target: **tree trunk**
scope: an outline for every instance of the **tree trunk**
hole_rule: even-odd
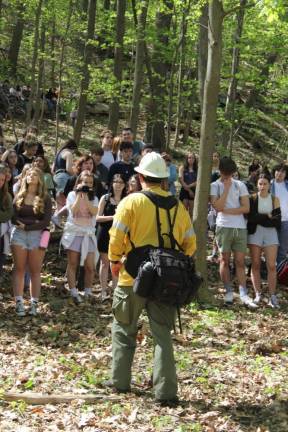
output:
[[[184,73],[185,57],[186,40],[187,24],[187,17],[189,13],[190,9],[191,0],[187,0],[189,1],[183,9],[183,12],[181,24],[180,48],[180,62],[179,67],[178,84],[177,99],[176,122],[176,127],[174,141],[174,147],[178,147],[179,134],[180,130],[181,118],[181,113],[183,112],[182,101],[182,89]]]
[[[206,260],[207,242],[207,210],[210,191],[210,183],[212,163],[212,156],[216,138],[215,133],[217,118],[217,107],[219,90],[221,63],[222,41],[222,32],[224,13],[221,0],[211,0],[209,4],[208,54],[207,71],[204,89],[203,108],[201,127],[201,131],[198,175],[194,211],[194,216],[195,230],[197,234],[197,268],[202,274],[205,281],[205,285],[199,294],[199,300],[203,302],[211,301],[212,297],[208,289],[207,282],[207,264]]]
[[[52,16],[51,31],[51,41],[50,45],[51,59],[51,83],[51,87],[54,88],[55,88],[56,83],[55,72],[56,61],[55,60],[55,50],[56,30],[56,16],[54,11]]]
[[[121,91],[121,87],[123,66],[123,42],[125,30],[125,20],[126,4],[126,0],[117,0],[117,7],[116,30],[116,35],[114,51],[114,65],[113,72],[115,81],[114,86],[114,94],[111,101],[109,109],[109,117],[108,128],[113,131],[115,135],[117,132],[119,120],[119,100]]]
[[[26,116],[26,124],[28,125],[31,121],[31,115],[33,107],[34,100],[36,89],[36,65],[38,54],[39,32],[39,26],[42,10],[42,8],[43,0],[39,0],[37,6],[35,16],[35,22],[34,39],[33,52],[31,70],[31,90],[29,98],[27,105]]]
[[[146,134],[153,145],[160,150],[164,149],[166,144],[165,131],[165,118],[167,117],[167,113],[165,97],[167,93],[166,87],[167,77],[171,64],[167,62],[165,53],[169,40],[169,33],[173,12],[173,2],[169,0],[164,0],[158,3],[160,3],[156,16],[155,26],[156,28],[156,39],[153,50],[152,62],[153,76],[153,88],[152,97],[149,108]]]
[[[208,44],[208,4],[205,4],[202,8],[201,15],[199,20],[198,53],[198,72],[199,92],[199,96],[201,111],[202,112],[203,103],[204,89],[206,74],[207,66]]]
[[[197,96],[195,88],[195,84],[197,81],[197,72],[194,68],[193,70],[191,65],[187,75],[186,82],[188,87],[187,91],[184,87],[185,94],[188,94],[188,98],[186,98],[186,102],[184,105],[184,114],[183,116],[184,120],[183,145],[187,145],[192,121],[194,114],[194,110],[195,110],[194,106]]]
[[[140,12],[139,15],[137,32],[136,55],[134,77],[131,112],[130,117],[130,126],[133,132],[134,136],[136,136],[138,124],[138,120],[140,108],[141,92],[142,88],[143,76],[144,63],[145,53],[144,47],[145,41],[145,33],[147,13],[148,11],[149,0],[141,0]]]
[[[79,96],[78,113],[76,123],[74,130],[74,138],[77,143],[79,143],[81,137],[82,129],[85,118],[86,107],[90,77],[89,70],[89,66],[91,62],[92,53],[92,49],[91,40],[93,40],[95,31],[95,27],[96,11],[97,0],[89,0],[88,13],[88,18],[87,35],[84,53],[83,64],[83,77],[81,82],[80,97]]]
[[[65,53],[65,49],[67,41],[67,36],[70,29],[72,15],[73,13],[73,7],[74,5],[73,0],[70,0],[69,3],[67,17],[65,32],[63,36],[62,35],[61,46],[60,54],[59,71],[58,94],[56,106],[56,123],[55,146],[55,155],[57,152],[58,147],[59,131],[60,109],[61,98],[62,94],[62,84],[63,66]]]
[[[38,66],[37,91],[36,89],[36,93],[35,111],[34,115],[33,122],[37,127],[38,125],[42,103],[41,105],[42,100],[43,102],[44,94],[43,82],[44,70],[44,66],[45,62],[44,61],[45,49],[46,29],[44,23],[42,23],[41,33],[40,38],[40,48]],[[41,97],[42,94],[42,99]]]
[[[239,70],[240,56],[240,49],[239,45],[242,33],[244,21],[245,8],[248,0],[240,0],[240,8],[237,14],[237,26],[234,35],[233,48],[232,63],[231,74],[231,78],[228,89],[226,102],[225,113],[225,117],[230,124],[229,138],[228,143],[226,139],[225,140],[224,145],[228,147],[230,151],[230,156],[232,155],[233,139],[234,128],[235,118],[235,105],[237,86],[238,81],[237,76]]]
[[[18,7],[18,13],[16,23],[13,30],[11,41],[8,53],[8,59],[10,67],[11,74],[14,78],[17,73],[18,58],[21,44],[23,35],[24,25],[25,24],[24,20],[25,4],[21,2]]]

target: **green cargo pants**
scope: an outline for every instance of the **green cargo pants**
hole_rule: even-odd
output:
[[[146,300],[133,293],[132,287],[117,286],[114,292],[113,303],[112,307],[114,315],[114,319],[112,329],[112,380],[115,387],[120,390],[130,390],[132,364],[136,346],[137,326],[138,319],[144,308],[146,309],[155,346],[154,353],[153,383],[156,399],[172,399],[176,397],[177,391],[177,382],[176,371],[171,334],[171,330],[175,321],[175,308],[173,307]]]

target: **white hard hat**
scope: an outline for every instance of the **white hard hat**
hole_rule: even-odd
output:
[[[138,167],[135,167],[135,171],[145,176],[157,178],[167,178],[169,175],[167,167],[165,162],[159,153],[153,152],[149,152],[151,153],[148,153],[142,158]]]

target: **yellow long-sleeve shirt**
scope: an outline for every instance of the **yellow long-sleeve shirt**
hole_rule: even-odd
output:
[[[109,232],[110,236],[109,249],[108,256],[110,261],[120,261],[123,256],[127,256],[132,247],[127,234],[129,232],[131,240],[136,247],[147,245],[159,246],[158,239],[156,219],[156,207],[145,194],[138,193],[134,193],[123,199],[120,203],[115,214],[112,227]],[[189,215],[182,203],[180,201],[178,209],[173,231],[174,237],[183,250],[186,255],[193,255],[196,249],[196,238]],[[132,286],[134,280],[126,271],[122,265],[119,275],[119,285],[126,286]],[[169,233],[169,226],[166,210],[160,209],[160,213],[161,233]],[[154,186],[146,190],[149,190],[161,196],[167,196],[170,194],[164,191],[158,186]],[[165,247],[171,247],[168,237],[164,235],[164,243]],[[173,220],[175,207],[170,210],[171,220]]]

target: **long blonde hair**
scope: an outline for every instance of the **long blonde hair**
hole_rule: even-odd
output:
[[[16,209],[20,209],[23,204],[28,191],[27,177],[31,172],[35,172],[38,177],[38,181],[37,190],[35,195],[35,199],[33,203],[33,210],[35,214],[40,214],[40,213],[44,214],[45,201],[47,194],[44,181],[43,172],[39,168],[33,167],[27,171],[25,175],[21,181],[20,189],[16,196],[15,201]]]

